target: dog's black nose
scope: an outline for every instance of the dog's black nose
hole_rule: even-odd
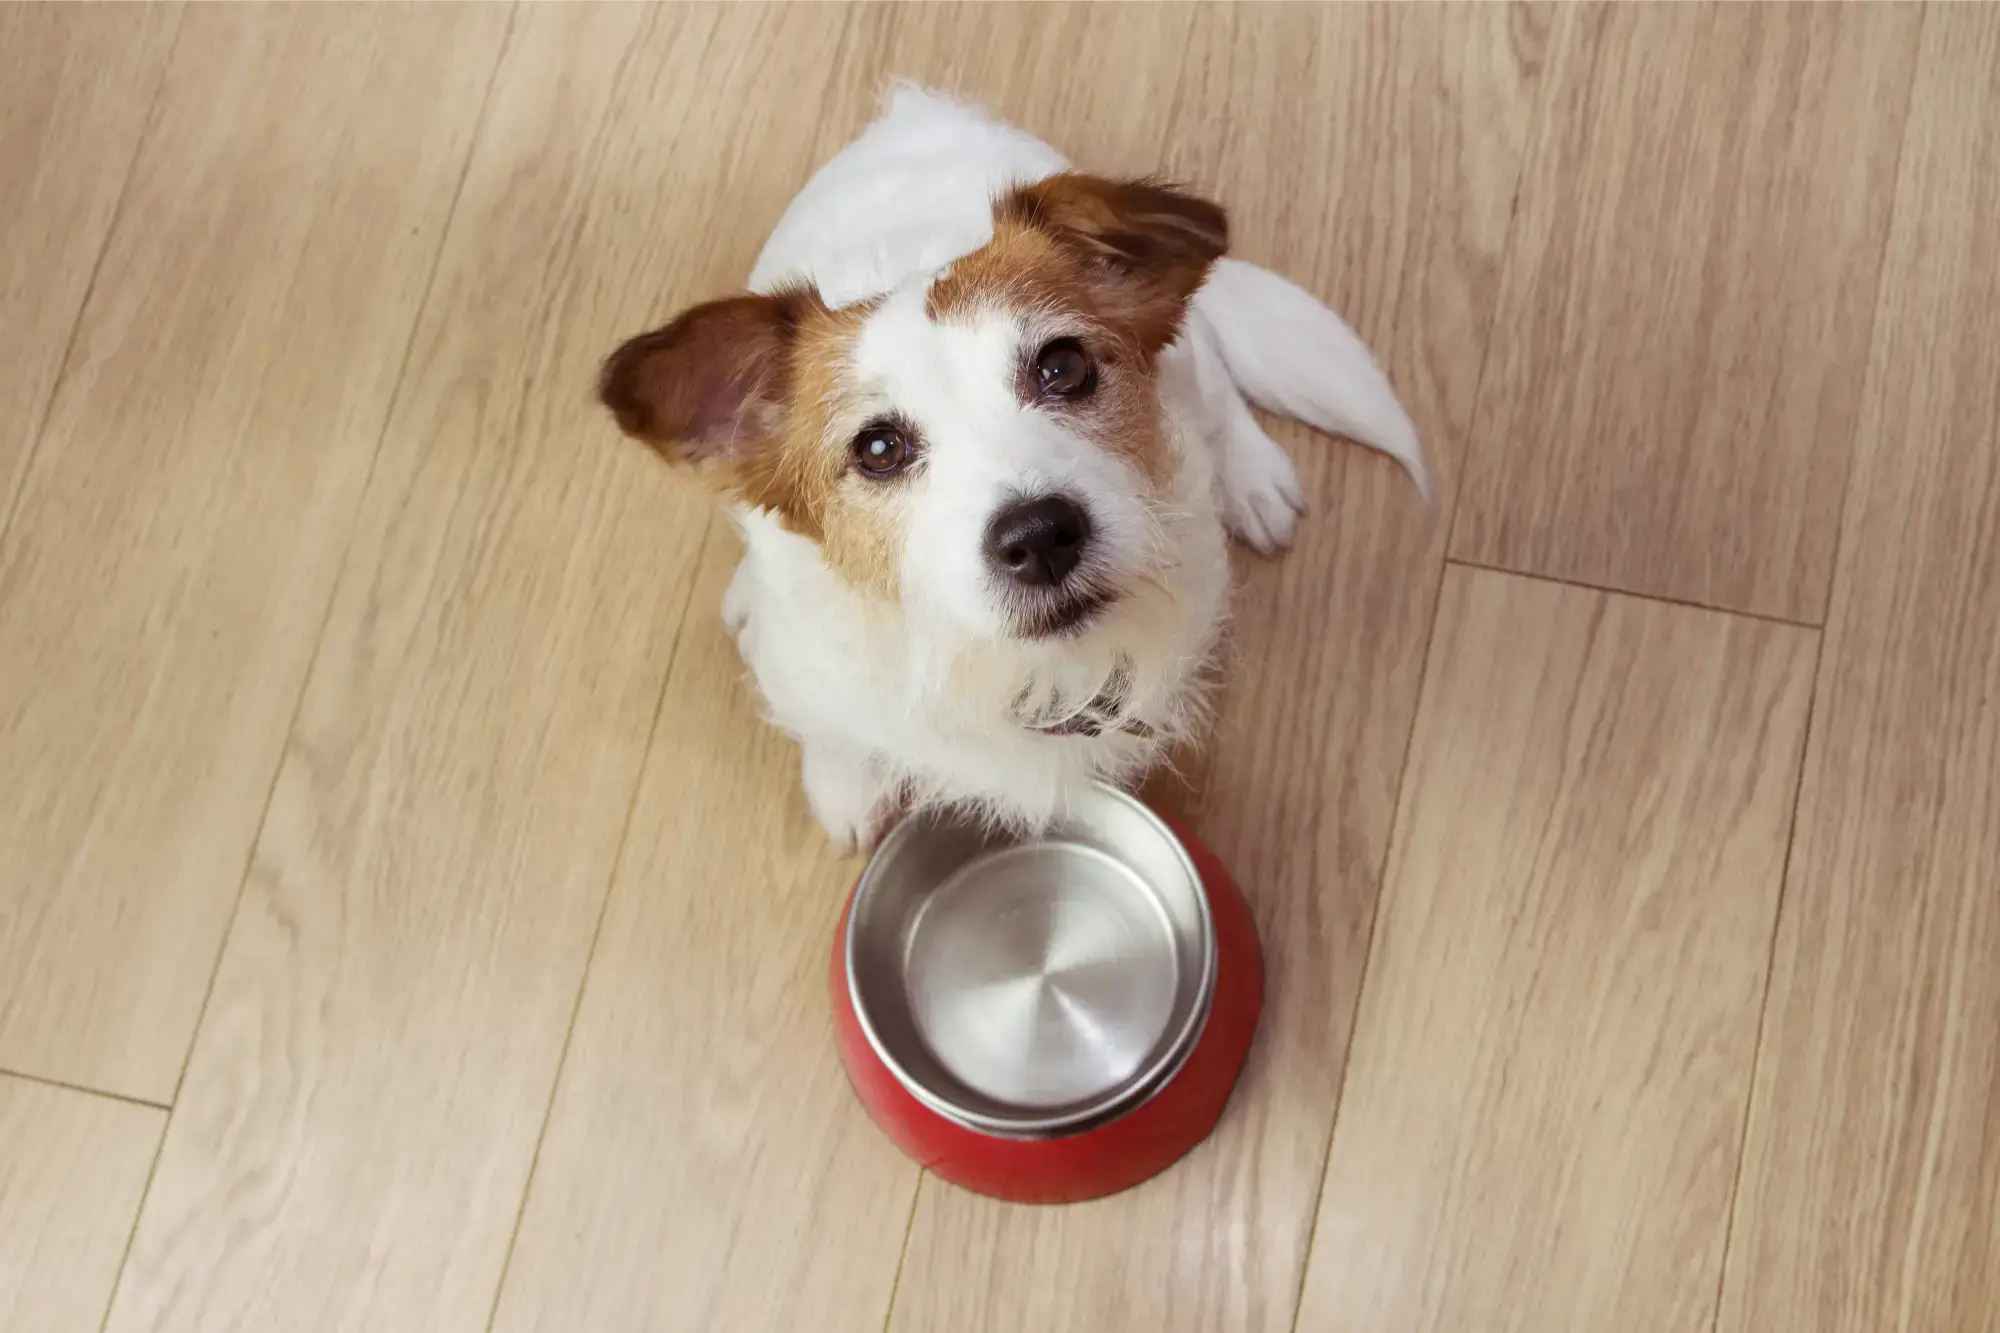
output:
[[[1011,503],[994,515],[985,532],[985,550],[989,563],[1000,574],[1026,587],[1054,587],[1062,583],[1077,566],[1090,537],[1090,524],[1087,514],[1075,503],[1058,495]]]

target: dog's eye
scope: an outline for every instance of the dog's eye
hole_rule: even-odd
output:
[[[1096,366],[1079,342],[1074,339],[1065,338],[1046,344],[1037,355],[1034,368],[1037,387],[1041,393],[1054,397],[1075,398],[1086,396],[1094,389],[1096,382]]]
[[[881,424],[868,427],[858,434],[853,443],[853,452],[857,464],[864,473],[874,477],[890,477],[903,470],[910,462],[914,452],[908,434],[895,425]]]

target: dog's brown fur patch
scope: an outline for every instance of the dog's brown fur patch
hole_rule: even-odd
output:
[[[605,363],[599,394],[622,428],[673,462],[694,465],[698,474],[727,498],[774,511],[794,531],[821,544],[833,566],[855,585],[893,598],[896,592],[895,555],[899,518],[894,485],[853,476],[850,433],[841,433],[841,404],[858,396],[846,380],[848,351],[873,302],[831,311],[810,289],[743,296],[697,305],[666,326],[628,341]]]
[[[981,309],[1008,308],[1082,327],[1080,339],[1101,370],[1098,391],[1089,398],[1058,406],[1078,418],[1081,430],[1129,460],[1155,484],[1164,484],[1174,463],[1159,421],[1154,358],[1178,336],[1189,301],[1227,244],[1226,216],[1219,207],[1166,187],[1065,173],[1017,190],[996,204],[993,240],[957,262],[929,288],[925,308],[934,321],[964,318]],[[1020,381],[1024,401],[1035,395],[1031,348]]]
[[[851,381],[850,358],[854,340],[875,302],[843,309],[807,327],[794,351],[794,390],[785,430],[743,471],[739,491],[745,499],[777,510],[794,530],[819,542],[829,564],[853,585],[893,600],[898,595],[897,554],[900,546],[904,487],[897,478],[878,480],[858,475],[853,467],[853,437],[866,423],[852,406],[862,400],[861,388]]]
[[[1092,298],[1102,319],[1135,338],[1150,357],[1177,338],[1189,301],[1228,244],[1227,215],[1219,206],[1174,188],[1150,181],[1116,181],[1071,171],[1014,190],[995,209],[996,240],[1009,231],[1033,231],[1054,238],[1061,247],[1083,261]]]
[[[599,379],[599,396],[626,433],[644,442],[673,462],[727,461],[776,428],[789,396],[790,352],[802,322],[828,314],[816,294],[804,288],[767,295],[746,294],[696,305],[663,327],[630,339],[607,359]]]
[[[866,312],[861,307],[833,313],[822,308],[813,319],[802,322],[788,350],[787,394],[784,413],[763,441],[731,464],[723,479],[737,499],[778,512],[794,530],[814,540],[824,540],[826,514],[849,462],[845,449],[833,449],[826,438],[828,407],[840,392],[840,375],[847,347]]]

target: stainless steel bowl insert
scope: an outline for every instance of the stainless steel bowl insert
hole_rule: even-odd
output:
[[[863,1030],[884,1062],[920,1101],[955,1121],[991,1133],[1028,1138],[1075,1132],[1113,1118],[1137,1105],[1176,1071],[1200,1035],[1213,991],[1217,953],[1207,900],[1191,860],[1169,829],[1137,800],[1108,787],[1095,789],[1058,827],[1030,842],[995,833],[948,814],[920,813],[893,829],[866,868],[856,891],[845,944],[850,997]]]

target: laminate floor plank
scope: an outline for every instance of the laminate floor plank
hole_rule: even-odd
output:
[[[13,909],[0,915],[0,1067],[158,1102],[173,1098],[387,413],[507,18],[502,10],[211,7],[187,13],[65,372],[0,551],[0,873]]]
[[[0,1074],[0,1327],[31,1333],[97,1333],[167,1117],[164,1110]]]
[[[1897,191],[1826,642],[1718,1328],[1721,1333],[1989,1333],[2000,1328],[2000,794],[2000,309],[2000,232],[2000,13],[1983,6],[1931,8]]]
[[[1476,1327],[1496,1333],[1672,1333],[1711,1325],[1815,665],[1817,635],[1809,630],[1455,566],[1446,583],[1297,1326],[1304,1333],[1393,1328],[1418,1333]]]
[[[1614,5],[1584,12],[1581,49],[1563,63],[1525,170],[1493,351],[1469,457],[1452,555],[1475,563],[1815,624],[1823,619],[1845,481],[1854,442],[1876,285],[1923,6]]]
[[[179,5],[151,5],[136,16],[113,8],[21,3],[0,7],[0,198],[9,201],[0,221],[0,365],[0,533],[41,426],[105,241],[179,24]]]

